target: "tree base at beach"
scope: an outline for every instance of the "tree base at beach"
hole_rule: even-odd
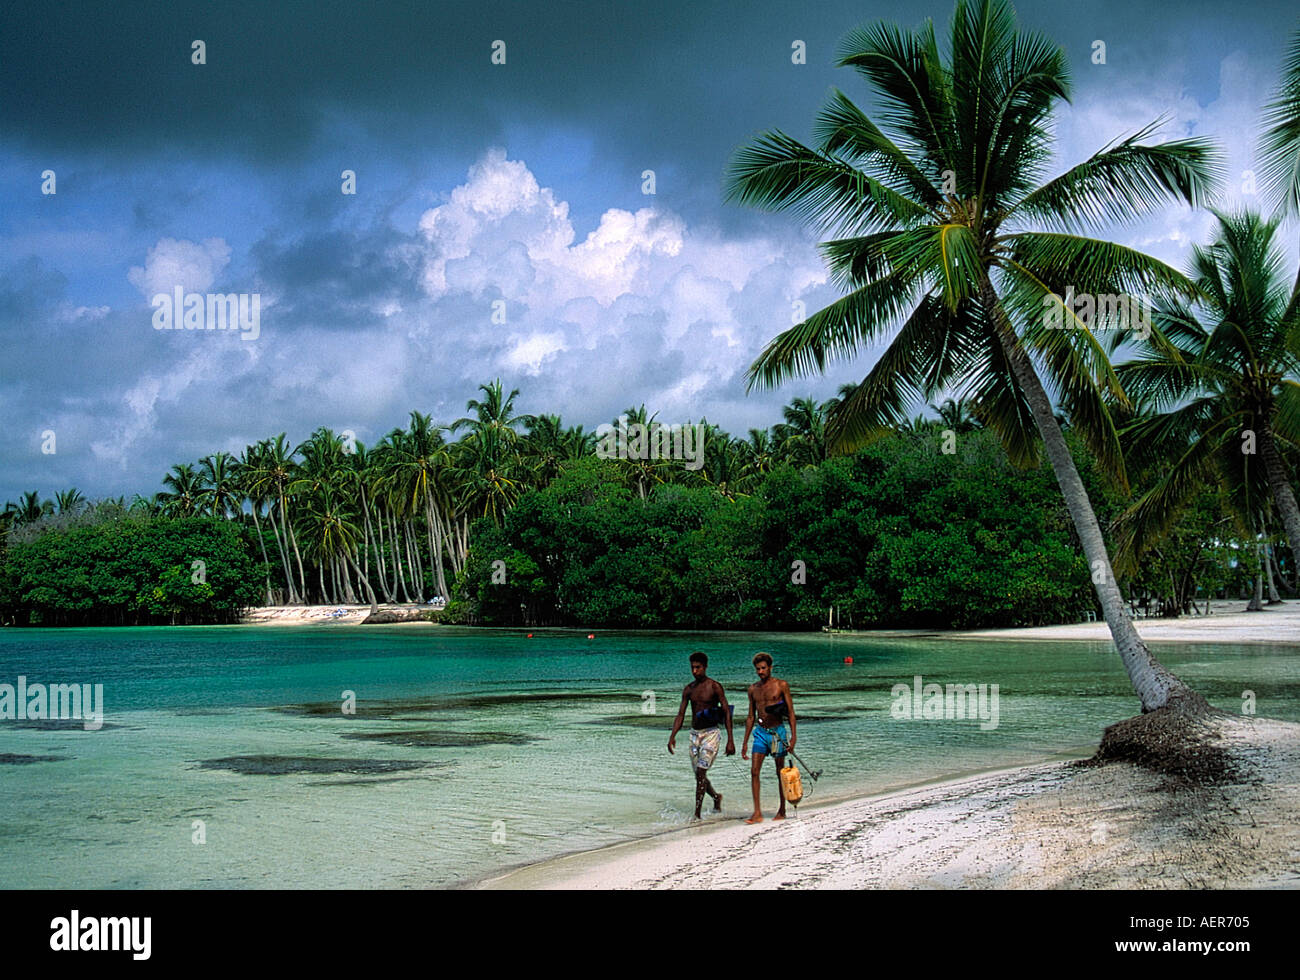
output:
[[[1212,784],[1243,781],[1241,762],[1216,743],[1222,722],[1236,717],[1208,704],[1201,696],[1190,691],[1163,707],[1106,727],[1097,754],[1079,765],[1096,766],[1117,762],[1131,762],[1190,784]]]

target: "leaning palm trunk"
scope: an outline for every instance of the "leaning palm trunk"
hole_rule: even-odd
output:
[[[1196,708],[1205,708],[1205,701],[1153,657],[1134,628],[1117,585],[1100,527],[1047,395],[1029,358],[1019,342],[987,276],[982,285],[984,307],[994,312],[995,329],[1010,366],[1026,397],[1085,554],[1102,611],[1131,683],[1139,697],[1144,713],[1181,701]]]
[[[252,500],[252,513],[259,544],[263,558],[264,565],[267,569],[265,585],[266,603],[267,607],[273,605],[271,584],[269,574],[270,565],[264,542],[258,517],[258,501]]]
[[[1264,544],[1263,562],[1266,578],[1267,589],[1269,597],[1268,601],[1270,605],[1282,603],[1281,598],[1277,590],[1273,574],[1272,545],[1266,536]]]
[[[447,592],[443,559],[443,544],[444,540],[443,523],[430,494],[426,494],[426,515],[430,532],[429,539],[429,545],[433,561],[436,587],[440,596],[447,597]]]
[[[368,579],[361,572],[357,565],[350,551],[344,551],[344,558],[346,562],[357,574],[359,580],[369,598],[370,604],[370,617],[374,617],[377,612],[377,601],[375,593]]]
[[[287,544],[281,540],[281,534],[275,515],[276,508],[273,499],[268,508],[267,516],[275,537],[278,552],[280,556],[287,588],[287,602],[291,605],[299,604],[301,600],[298,594],[288,558],[287,549]]]
[[[1259,446],[1269,486],[1284,528],[1293,555],[1300,561],[1300,508],[1285,469],[1284,464],[1277,450],[1270,420],[1265,419],[1259,434]]]

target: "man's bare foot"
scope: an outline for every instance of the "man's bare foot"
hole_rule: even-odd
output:
[[[758,823],[763,822],[763,817],[759,813],[748,818],[744,822],[747,824],[754,824]]]
[[[773,818],[774,821],[785,820],[786,816],[784,812],[778,812]]]
[[[718,793],[714,800],[713,812],[721,812],[722,793]]]

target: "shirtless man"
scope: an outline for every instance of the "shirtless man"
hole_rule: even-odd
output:
[[[753,814],[744,822],[752,824],[763,821],[760,803],[760,778],[763,759],[767,754],[772,754],[778,773],[777,783],[780,805],[774,820],[784,820],[786,801],[779,776],[787,752],[794,749],[796,741],[796,719],[790,690],[787,682],[771,676],[772,658],[768,653],[758,652],[752,660],[759,680],[748,687],[749,709],[742,749],[742,759],[748,758],[749,738],[757,720],[751,769],[751,784],[754,807]],[[788,738],[784,722],[788,717],[789,723]]]
[[[684,688],[682,699],[668,742],[669,754],[674,753],[676,736],[682,725],[687,704],[691,704],[693,710],[691,738],[689,753],[694,770],[696,786],[694,819],[700,819],[703,796],[707,792],[714,800],[713,812],[721,812],[722,793],[716,791],[707,778],[709,768],[716,757],[720,741],[719,723],[725,723],[727,731],[726,755],[735,755],[731,712],[722,685],[706,675],[708,658],[703,652],[695,652],[690,655],[691,672],[695,679]]]

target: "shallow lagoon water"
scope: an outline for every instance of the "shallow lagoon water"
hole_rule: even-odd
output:
[[[790,681],[801,721],[798,753],[825,776],[813,786],[812,805],[1007,766],[1091,755],[1104,726],[1137,712],[1117,654],[1105,643],[963,641],[814,634],[661,633],[551,630],[474,630],[449,628],[320,626],[0,631],[0,683],[103,683],[106,724],[88,732],[78,723],[0,721],[0,886],[11,888],[443,887],[518,865],[681,827],[691,813],[693,788],[684,732],[672,757],[665,747],[693,650],[703,650],[737,710],[737,756],[717,759],[713,779],[726,798],[723,820],[749,812],[748,769],[738,755],[753,652],[772,652],[777,675]],[[1219,707],[1240,712],[1245,691],[1253,691],[1258,715],[1300,722],[1300,647],[1260,645],[1151,645],[1158,656]],[[988,731],[978,718],[899,720],[891,714],[892,686],[922,682],[998,685],[998,726]],[[775,781],[768,776],[763,800],[769,813],[775,806]],[[343,713],[345,690],[355,693],[356,714]]]

